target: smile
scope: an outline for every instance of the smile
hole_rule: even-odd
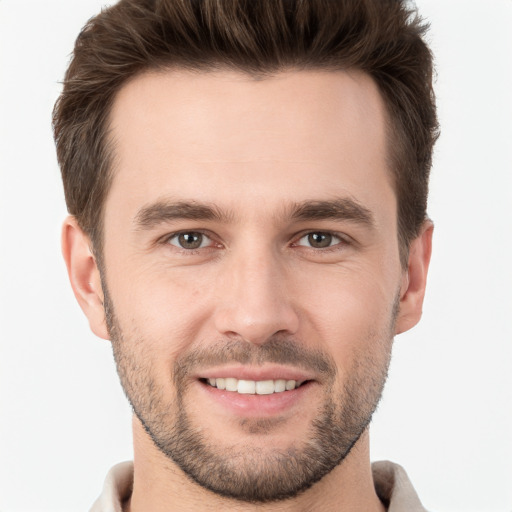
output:
[[[201,379],[207,384],[218,389],[234,392],[241,394],[250,394],[267,395],[275,393],[281,393],[293,390],[301,386],[305,381],[288,380],[282,379],[253,381],[255,380],[247,380],[232,378],[209,378],[207,379]]]

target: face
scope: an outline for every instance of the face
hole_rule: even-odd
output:
[[[111,116],[115,155],[115,176],[105,204],[103,270],[102,280],[108,327],[122,384],[139,420],[159,450],[199,484],[221,494],[250,502],[290,498],[338,466],[365,430],[382,392],[407,279],[399,260],[395,195],[387,162],[384,106],[374,83],[363,74],[343,72],[289,72],[259,81],[233,72],[195,73],[172,71],[142,75],[125,86],[118,95]]]

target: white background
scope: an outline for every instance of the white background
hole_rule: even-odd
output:
[[[512,0],[418,0],[419,10],[431,23],[430,41],[437,58],[437,90],[442,136],[437,146],[431,185],[430,214],[436,224],[434,253],[423,321],[412,331],[397,338],[389,382],[372,428],[372,459],[391,459],[404,465],[425,505],[433,511],[512,511],[512,55]],[[99,0],[0,0],[0,511],[86,511],[99,492],[107,469],[118,461],[131,458],[130,412],[115,375],[109,344],[94,337],[72,295],[59,249],[60,223],[66,214],[49,119],[78,29],[106,2]]]

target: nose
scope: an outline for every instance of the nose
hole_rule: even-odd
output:
[[[217,297],[218,301],[215,311],[215,326],[218,332],[225,336],[237,336],[252,344],[263,344],[275,334],[285,334],[292,335],[296,333],[299,325],[299,317],[293,306],[293,299],[290,295],[287,273],[276,255],[260,253],[254,254],[232,255],[219,276]]]

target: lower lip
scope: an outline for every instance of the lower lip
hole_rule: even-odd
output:
[[[224,390],[220,390],[201,381],[198,381],[200,388],[207,396],[209,400],[217,403],[226,409],[238,415],[249,417],[269,417],[284,413],[290,410],[306,397],[311,391],[314,386],[314,382],[310,381],[293,390],[265,395],[251,394],[241,394]]]

